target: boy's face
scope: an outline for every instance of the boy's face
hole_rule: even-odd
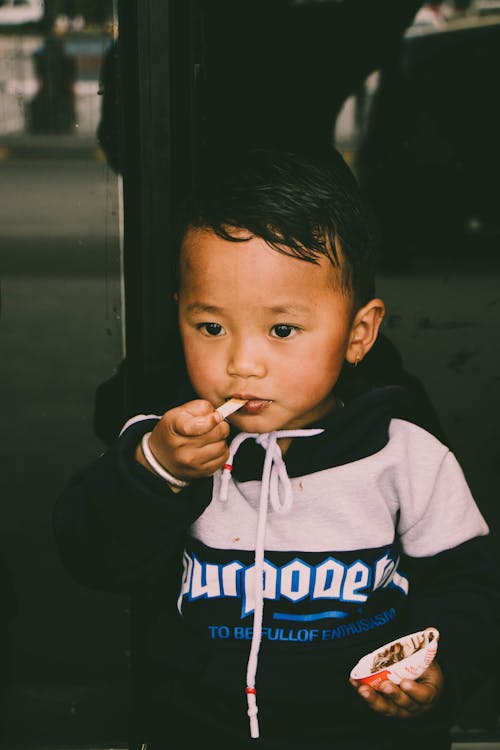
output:
[[[230,421],[243,431],[255,432],[300,428],[327,414],[336,405],[332,390],[337,380],[352,338],[352,301],[349,295],[340,290],[336,272],[327,258],[322,256],[318,265],[275,252],[260,237],[237,243],[227,241],[207,230],[189,229],[184,241],[181,256],[181,273],[178,300],[180,329],[189,377],[197,394],[217,407],[232,396],[250,400],[248,404],[231,416]]]

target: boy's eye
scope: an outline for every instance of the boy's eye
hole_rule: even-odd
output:
[[[287,338],[296,333],[296,327],[286,324],[279,324],[274,326],[271,330],[272,334],[276,337],[281,338]]]
[[[220,324],[208,322],[209,323],[203,323],[198,325],[198,328],[203,331],[210,336],[220,336],[224,331],[223,327]]]

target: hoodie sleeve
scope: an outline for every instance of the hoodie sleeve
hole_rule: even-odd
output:
[[[53,516],[53,526],[56,543],[63,563],[75,580],[84,585],[103,590],[125,593],[131,591],[138,581],[160,565],[178,556],[181,543],[188,527],[203,511],[210,501],[212,479],[196,480],[180,493],[173,493],[164,480],[154,475],[138,463],[134,457],[136,447],[144,433],[152,429],[154,422],[146,420],[131,425],[122,435],[113,447],[72,479],[57,500]]]
[[[402,566],[410,581],[410,625],[412,632],[431,626],[438,627],[440,638],[437,657],[458,710],[467,696],[497,670],[499,663],[498,630],[500,606],[499,577],[488,527],[473,498],[460,466],[452,453],[432,439],[431,451],[428,445],[412,443],[407,459],[407,501],[401,510],[399,532],[405,556]],[[424,433],[416,433],[420,443]]]
[[[469,696],[497,673],[500,666],[500,652],[498,642],[500,618],[499,582],[489,537],[476,537],[457,546],[430,557],[404,559],[404,568],[411,581],[410,612],[410,631],[414,632],[434,625],[440,632],[437,660],[444,672],[447,689],[458,713]]]

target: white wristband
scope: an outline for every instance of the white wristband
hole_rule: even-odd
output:
[[[146,461],[153,470],[156,473],[163,478],[170,484],[179,488],[183,488],[189,485],[189,481],[185,481],[177,478],[172,475],[157,461],[152,452],[149,445],[149,438],[152,432],[147,432],[143,437],[141,443],[142,452]]]

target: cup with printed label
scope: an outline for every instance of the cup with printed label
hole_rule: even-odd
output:
[[[351,671],[350,677],[367,684],[376,689],[383,681],[389,680],[396,684],[407,678],[415,680],[427,669],[436,655],[439,637],[439,631],[432,626],[424,630],[407,635],[384,645],[363,657]]]

